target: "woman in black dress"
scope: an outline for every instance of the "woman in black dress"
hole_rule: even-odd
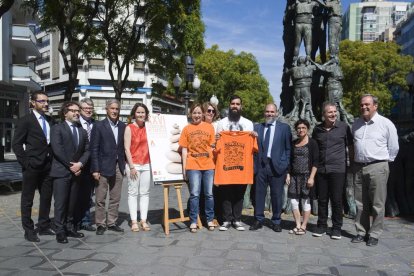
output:
[[[291,201],[293,215],[296,223],[296,227],[288,232],[292,234],[302,235],[306,233],[306,229],[311,210],[310,202],[314,195],[313,188],[315,175],[317,170],[318,160],[318,147],[316,141],[312,139],[308,136],[310,125],[308,121],[303,119],[299,119],[294,126],[298,137],[293,143],[291,154],[291,161],[289,173],[288,173],[286,182],[288,186],[288,196]],[[303,214],[303,220],[301,223],[301,216],[299,208],[299,200],[301,203]]]

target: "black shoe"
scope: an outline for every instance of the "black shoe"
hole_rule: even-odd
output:
[[[96,235],[103,235],[106,230],[106,229],[105,227],[100,225],[101,226],[98,226],[96,231]]]
[[[332,229],[331,238],[332,239],[338,240],[341,239],[341,230],[339,229]]]
[[[111,225],[113,226],[108,226],[108,230],[116,232],[124,232],[124,229],[123,229],[117,225]]]
[[[280,225],[278,224],[273,224],[272,226],[272,230],[276,232],[282,232],[282,229]]]
[[[326,233],[326,228],[322,227],[317,227],[313,233],[312,235],[315,237],[320,237]]]
[[[53,229],[49,228],[45,228],[47,229],[38,229],[38,233],[40,236],[47,235],[52,235],[52,236],[56,235],[56,233]]]
[[[68,241],[67,237],[65,233],[59,233],[57,234],[56,235],[56,241],[59,243],[65,244],[69,242]]]
[[[262,228],[263,227],[263,223],[256,220],[253,225],[249,227],[249,230],[254,231],[255,231]]]
[[[377,238],[369,237],[369,238],[366,244],[368,246],[376,246],[378,244],[378,240]]]
[[[82,230],[88,231],[92,232],[97,230],[96,229],[94,226],[90,225],[81,225],[80,228]]]
[[[24,235],[24,237],[27,241],[32,242],[40,242],[40,240],[37,235],[36,232],[32,231],[26,231]]]
[[[84,234],[73,230],[68,230],[70,231],[66,231],[66,235],[69,237],[78,238],[83,238],[84,236]]]
[[[358,234],[358,235],[352,238],[351,242],[354,243],[360,243],[365,241],[365,237],[362,237],[364,236]]]

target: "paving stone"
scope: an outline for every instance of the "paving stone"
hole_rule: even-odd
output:
[[[257,250],[258,248],[258,244],[254,243],[240,242],[239,242],[235,244],[234,248],[236,249],[253,250]]]
[[[213,249],[209,249],[201,248],[197,250],[196,255],[196,256],[213,257],[220,257],[224,255],[224,252],[221,250]]]
[[[262,259],[259,266],[261,271],[266,274],[281,275],[297,275],[298,273],[298,267],[288,262],[267,261],[263,260]]]
[[[217,275],[216,272],[203,271],[199,270],[192,270],[190,271],[186,271],[184,274],[184,276],[210,276]]]
[[[181,256],[168,256],[166,257],[162,257],[158,259],[158,263],[164,265],[182,265],[186,262],[186,258],[185,258]]]
[[[84,274],[88,275],[93,274],[97,275],[102,273],[107,272],[114,268],[114,264],[108,261],[96,260],[90,259],[92,260],[87,260],[71,262],[59,268],[64,274],[74,273],[79,274]]]
[[[196,270],[198,269],[205,270],[213,270],[220,271],[225,261],[223,258],[210,257],[206,257],[202,256],[204,257],[195,257],[188,259],[186,263],[185,262],[185,267]]]
[[[44,262],[45,260],[43,257],[39,256],[15,256],[13,257],[3,261],[0,263],[0,267],[3,269],[18,269],[26,267],[31,267],[36,266]]]
[[[231,250],[227,253],[226,258],[227,259],[232,260],[251,261],[259,261],[261,258],[261,254],[258,252],[256,252],[248,250]]]
[[[232,270],[223,270],[218,273],[219,276],[235,276],[233,275],[242,276],[250,276],[261,275],[260,273],[248,271]]]
[[[53,255],[53,259],[56,260],[64,260],[69,261],[82,260],[90,256],[95,256],[94,251],[90,250],[78,250],[70,248],[67,248],[62,250],[58,253],[56,253]]]
[[[0,256],[3,257],[9,257],[14,256],[19,257],[23,255],[27,254],[34,250],[35,248],[32,243],[25,242],[28,244],[25,246],[19,246],[21,245],[14,246],[10,246],[3,248],[0,249]]]
[[[207,241],[203,241],[201,244],[201,248],[205,248],[223,250],[228,250],[232,248],[233,242],[229,240],[224,241],[220,240],[221,241],[214,240],[211,240]]]
[[[149,266],[145,266],[137,272],[136,276],[137,275],[141,275],[145,276],[152,275],[160,275],[177,276],[181,276],[183,273],[180,267],[176,266],[167,265],[163,265],[159,265]]]

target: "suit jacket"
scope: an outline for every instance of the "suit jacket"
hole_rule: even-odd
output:
[[[102,175],[107,177],[116,175],[116,164],[118,164],[120,172],[124,174],[125,168],[125,157],[124,140],[125,124],[118,120],[118,144],[117,144],[110,125],[108,117],[103,120],[95,123],[92,129],[90,146],[91,158],[91,172],[98,172]]]
[[[50,174],[51,177],[68,177],[72,175],[72,172],[70,170],[71,162],[81,162],[82,164],[86,164],[89,158],[89,143],[87,133],[79,124],[77,125],[78,135],[78,139],[79,143],[77,147],[75,145],[73,141],[72,134],[72,130],[65,121],[53,126],[51,130],[51,145],[53,152],[53,157],[52,166]]]
[[[12,147],[18,161],[21,165],[23,169],[46,170],[50,168],[52,157],[52,152],[51,147],[47,144],[47,140],[41,127],[34,113],[30,111],[30,113],[22,117],[18,122],[14,135],[12,143]],[[50,116],[45,115],[45,118],[51,129],[54,122]]]
[[[292,137],[290,127],[286,124],[276,120],[275,125],[275,131],[272,143],[271,156],[271,165],[276,173],[280,175],[286,173],[289,167],[290,162],[291,150],[291,145]],[[255,173],[262,168],[261,163],[263,158],[266,158],[267,153],[263,152],[264,133],[265,127],[265,123],[255,124],[254,130],[258,133],[258,146],[259,150],[255,157],[254,163]]]

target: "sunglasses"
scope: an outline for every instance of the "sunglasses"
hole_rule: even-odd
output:
[[[214,109],[207,109],[207,113],[216,113]]]

